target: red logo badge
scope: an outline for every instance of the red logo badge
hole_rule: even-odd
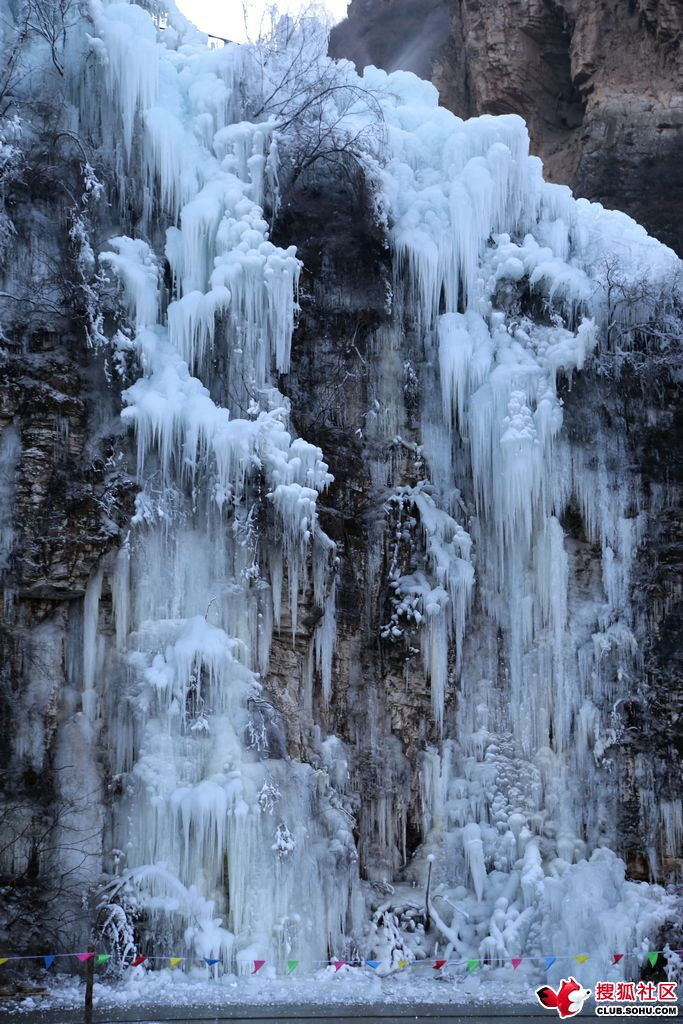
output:
[[[540,1004],[547,1009],[555,1009],[561,1018],[569,1018],[580,1013],[584,1003],[592,991],[584,988],[571,976],[568,980],[562,979],[558,991],[546,985],[536,990],[536,996]]]

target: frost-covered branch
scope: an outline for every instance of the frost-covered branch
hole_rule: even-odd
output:
[[[0,778],[4,798],[0,810],[0,899],[3,909],[3,927],[9,930],[30,917],[47,935],[56,912],[62,929],[76,925],[88,917],[87,879],[99,872],[101,832],[99,823],[93,820],[89,810],[97,796],[89,791],[76,798],[55,793],[46,806],[29,810],[19,794],[12,790],[8,775],[4,773]],[[63,766],[57,771],[70,769],[74,766]]]
[[[606,344],[599,353],[597,367],[599,374],[618,377],[625,367],[629,367],[645,380],[673,370],[678,361],[683,335],[683,280],[680,269],[663,280],[653,278],[645,266],[638,275],[627,274],[616,258],[612,257],[603,261],[597,287],[602,293],[605,310],[605,330]]]
[[[461,940],[455,928],[446,924],[436,909],[432,900],[428,901],[428,909],[430,921],[434,924],[447,943],[444,953],[444,958],[449,959],[451,954],[454,950],[463,957],[466,953],[466,946]]]
[[[320,12],[313,5],[296,19],[284,17],[273,23],[269,34],[260,38],[249,50],[258,70],[249,77],[260,82],[260,94],[252,95],[250,117],[254,120],[267,120],[273,125],[274,135],[288,170],[286,185],[292,186],[302,173],[319,161],[351,161],[364,170],[374,162],[364,158],[375,152],[382,133],[384,119],[381,104],[372,92],[349,74],[345,66],[332,61],[327,55],[327,31],[319,20]]]
[[[80,3],[76,0],[26,0],[26,21],[29,31],[43,38],[48,45],[53,66],[62,78],[64,74],[63,56],[66,43],[68,30],[75,25],[79,15]]]

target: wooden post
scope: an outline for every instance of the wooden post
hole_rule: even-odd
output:
[[[93,1000],[94,968],[95,958],[93,954],[86,962],[86,981],[84,1011],[84,1024],[92,1024],[93,1016]],[[93,945],[88,945],[88,952],[94,954],[94,949]]]

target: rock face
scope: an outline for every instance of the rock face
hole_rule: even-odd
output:
[[[629,212],[653,234],[679,251],[683,251],[683,46],[683,7],[675,0],[489,0],[359,0],[351,0],[348,19],[332,30],[331,54],[351,58],[360,68],[369,62],[390,70],[400,67],[432,79],[440,90],[442,102],[460,116],[515,112],[527,119],[533,151],[543,158],[547,179],[571,185],[577,195]]]
[[[316,709],[328,732],[340,737],[352,753],[349,765],[350,789],[354,793],[361,875],[380,886],[400,871],[421,841],[419,775],[415,768],[427,743],[439,742],[430,706],[430,693],[418,657],[409,658],[381,637],[381,628],[388,616],[390,562],[396,522],[387,503],[388,489],[377,482],[393,465],[400,483],[414,483],[409,448],[419,437],[419,415],[406,384],[406,361],[417,356],[408,342],[403,350],[388,343],[393,334],[387,301],[392,282],[391,264],[382,234],[369,213],[359,217],[364,199],[340,174],[323,182],[310,177],[288,202],[278,229],[284,238],[295,238],[305,264],[299,327],[293,339],[292,368],[286,380],[286,392],[291,397],[297,431],[330,452],[330,470],[336,480],[319,508],[322,528],[337,545],[339,568],[336,585],[337,625],[333,699],[326,708],[321,700]],[[275,638],[272,662],[276,672],[287,652],[287,643]],[[391,842],[392,822],[401,822],[399,849]],[[284,713],[277,679],[268,680]]]
[[[82,664],[83,599],[93,567],[120,539],[120,530],[133,513],[135,485],[122,450],[129,444],[118,414],[119,399],[107,394],[102,357],[87,346],[68,228],[73,211],[70,199],[79,189],[79,164],[58,148],[63,193],[54,189],[35,167],[12,191],[13,246],[11,259],[3,270],[2,347],[0,358],[0,731],[6,740],[0,753],[0,822],[5,854],[0,865],[0,892],[4,908],[0,929],[3,942],[43,943],[55,923],[54,903],[59,902],[66,927],[78,927],[83,914],[83,886],[73,880],[73,863],[66,870],[58,865],[67,850],[79,849],[78,857],[98,874],[102,848],[97,769],[94,764],[90,781],[78,780],[79,797],[65,781],[72,754],[78,749],[79,727],[72,715]]]
[[[679,763],[683,752],[682,677],[680,656],[675,639],[683,627],[683,607],[677,582],[683,569],[683,553],[679,501],[680,488],[683,484],[683,465],[675,439],[682,430],[674,366],[680,358],[680,338],[677,348],[665,362],[629,357],[618,375],[618,388],[609,358],[603,358],[564,395],[567,431],[572,440],[584,446],[590,460],[598,461],[600,445],[610,447],[610,461],[624,460],[640,483],[641,494],[654,504],[644,544],[636,559],[633,574],[634,632],[641,648],[627,698],[620,702],[622,720],[619,730],[619,747],[615,759],[619,787],[617,818],[620,849],[630,877],[647,880],[653,868],[647,852],[664,822],[657,823],[644,796],[646,790],[657,793],[665,808],[678,798]],[[658,872],[680,871],[680,852],[669,847],[657,865]],[[585,542],[578,522],[564,522],[570,545],[577,548]],[[586,550],[586,570],[595,562],[595,551]],[[657,395],[655,401],[642,402],[645,394]],[[591,412],[585,416],[586,402]]]

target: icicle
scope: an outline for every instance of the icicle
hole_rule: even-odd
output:
[[[115,252],[102,252],[99,257],[100,263],[110,267],[117,273],[123,285],[125,302],[136,326],[140,328],[156,324],[158,313],[158,265],[155,257],[148,244],[142,240],[123,237],[110,238],[108,244],[114,247]]]
[[[114,565],[111,587],[117,650],[123,650],[129,630],[130,614],[130,550],[125,544],[117,553]]]
[[[200,176],[198,164],[201,158],[188,143],[187,132],[180,120],[170,111],[159,107],[144,110],[145,136],[145,148],[148,180],[151,189],[158,180],[162,208],[166,211],[173,223],[177,222],[181,208],[197,193]]]
[[[97,661],[97,636],[98,630],[99,608],[103,579],[103,567],[101,564],[92,572],[87,584],[83,604],[83,688],[82,701],[84,713],[92,723],[97,715],[97,696],[95,684]]]
[[[15,476],[21,453],[21,440],[18,429],[11,423],[2,430],[0,437],[0,571],[8,569],[15,538],[15,517],[14,502],[16,487]]]
[[[662,847],[665,853],[673,857],[679,856],[683,843],[683,802],[679,799],[672,800],[662,800],[659,805],[659,815],[663,834]]]
[[[316,666],[321,675],[323,700],[326,706],[329,702],[332,686],[332,662],[336,638],[336,600],[335,596],[336,580],[333,578],[329,594],[325,600],[322,620],[318,626],[315,635],[315,644]]]
[[[482,901],[486,879],[486,872],[480,828],[476,823],[471,822],[464,827],[462,835],[466,862],[478,900]]]
[[[105,44],[108,58],[106,63],[107,87],[110,98],[117,106],[122,124],[126,155],[130,157],[135,116],[138,110],[153,106],[155,101],[158,83],[158,55],[155,27],[148,13],[135,4],[112,3],[104,7],[98,22],[98,30]]]

